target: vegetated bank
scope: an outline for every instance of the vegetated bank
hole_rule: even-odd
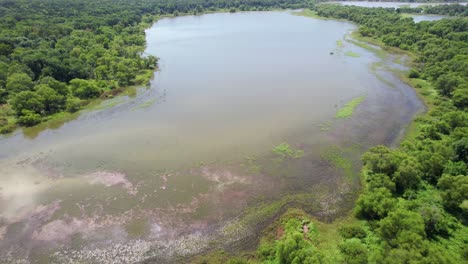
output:
[[[205,12],[246,10],[269,10],[275,8],[301,8],[306,6],[305,2],[300,0],[228,1],[176,1],[122,1],[108,0],[102,1],[86,0],[72,1],[68,0],[60,1],[47,0],[43,1],[9,0],[0,0],[0,134],[10,133],[20,126],[32,126],[48,120],[64,120],[96,98],[104,99],[115,96],[128,86],[146,84],[157,67],[157,58],[153,56],[143,56],[145,45],[145,37],[144,30],[160,17],[169,15],[174,16],[182,14],[199,14]]]
[[[344,19],[357,23],[359,38],[392,50],[396,49],[414,54],[413,69],[403,79],[414,87],[428,107],[428,112],[422,116],[417,117],[401,145],[398,149],[391,149],[385,146],[375,146],[363,155],[362,177],[364,188],[357,202],[353,215],[329,224],[323,223],[313,219],[301,210],[291,209],[265,231],[256,252],[249,252],[234,258],[225,252],[216,252],[194,259],[195,263],[415,263],[463,263],[468,261],[468,229],[466,225],[468,218],[468,41],[468,18],[454,18],[431,22],[414,23],[411,18],[404,18],[394,9],[351,7],[335,5],[318,5],[313,15],[329,18]]]

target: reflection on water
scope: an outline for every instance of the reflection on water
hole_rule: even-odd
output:
[[[157,256],[164,262],[176,255],[191,254],[214,246],[227,246],[233,241],[255,234],[256,224],[266,213],[247,222],[241,217],[246,209],[268,203],[285,204],[302,200],[310,204],[312,213],[329,221],[352,207],[352,194],[360,182],[354,173],[359,170],[359,154],[369,146],[380,143],[391,144],[421,106],[413,91],[390,73],[382,69],[378,71],[369,67],[381,61],[373,54],[342,39],[355,26],[344,22],[319,20],[291,15],[287,12],[248,12],[233,14],[216,14],[162,19],[147,31],[147,53],[160,57],[161,68],[148,88],[139,88],[136,96],[121,96],[79,116],[64,125],[41,131],[36,128],[34,136],[23,133],[0,139],[0,256],[7,261],[26,258],[59,263],[127,263]],[[334,119],[336,112],[348,102],[357,97],[365,98],[349,119]],[[272,149],[282,143],[303,156],[292,157],[275,154]],[[346,52],[357,53],[359,57],[345,57]]]

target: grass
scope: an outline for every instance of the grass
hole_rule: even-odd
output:
[[[347,118],[353,115],[355,108],[361,104],[365,99],[365,96],[361,96],[356,98],[355,98],[349,102],[342,108],[336,113],[335,117],[338,118]]]
[[[357,53],[350,51],[349,51],[344,54],[347,56],[357,58],[361,56]]]

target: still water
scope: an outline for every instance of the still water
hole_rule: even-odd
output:
[[[368,147],[377,144],[392,144],[398,139],[415,114],[423,108],[413,91],[388,70],[406,70],[396,62],[406,58],[392,56],[378,57],[372,52],[352,44],[346,35],[355,28],[351,23],[302,17],[285,12],[251,12],[231,14],[226,13],[161,19],[146,31],[147,53],[160,57],[160,66],[149,86],[111,100],[54,129],[30,128],[0,139],[0,257],[7,262],[26,260],[42,263],[127,263],[151,258],[158,263],[173,261],[176,256],[187,256],[206,249],[229,247],[240,241],[251,241],[262,224],[274,215],[260,214],[265,206],[275,203],[283,207],[300,199],[309,206],[309,212],[328,222],[349,211],[359,185],[359,155]],[[364,98],[350,117],[343,119],[334,117],[339,110],[354,98]]]

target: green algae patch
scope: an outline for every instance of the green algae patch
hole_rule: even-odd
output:
[[[356,98],[347,103],[347,104],[336,113],[335,117],[338,118],[346,118],[352,116],[356,107],[360,105],[365,99],[365,96],[361,96],[361,97]]]
[[[273,152],[283,158],[299,158],[303,157],[304,153],[304,151],[299,149],[293,149],[290,145],[286,143],[282,143],[273,148]]]
[[[345,53],[346,56],[351,57],[357,58],[361,56],[357,53],[350,51],[349,51]]]
[[[344,45],[343,40],[340,39],[336,41],[336,45],[338,49],[342,48]]]

